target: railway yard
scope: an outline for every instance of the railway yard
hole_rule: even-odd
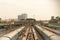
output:
[[[0,36],[2,36],[11,32],[19,28],[18,27],[14,28],[13,29],[11,28],[7,29],[9,30],[4,29],[0,29]]]
[[[4,40],[5,35],[6,36],[10,38],[11,36],[12,34],[13,36],[14,32],[16,33],[17,32],[19,33],[14,35],[18,35],[19,36],[15,36],[18,38],[14,38],[14,37],[10,39],[11,40],[11,39],[14,40],[14,39],[17,40],[60,40],[60,33],[53,31],[53,29],[40,26],[36,25],[32,26],[31,25],[27,26],[24,26],[15,28],[12,30],[11,28],[10,30],[0,29],[0,40]],[[15,30],[19,30],[17,31],[15,32]],[[22,29],[20,28],[25,27]],[[10,36],[8,36],[9,34]],[[21,29],[21,30],[20,31],[20,29]],[[2,30],[2,31],[1,32],[1,30]],[[4,30],[5,30],[5,31],[4,32]],[[20,32],[18,32],[18,31],[19,31]],[[5,40],[6,40],[6,39],[5,38]]]
[[[33,27],[29,26],[31,27],[28,27],[24,33],[20,36],[19,35],[19,39],[17,40],[44,40],[42,38]]]
[[[0,40],[60,40],[60,0],[0,0]]]

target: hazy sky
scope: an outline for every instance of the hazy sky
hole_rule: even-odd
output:
[[[59,14],[59,6],[57,1],[55,0],[0,0],[0,17],[6,19],[13,18],[17,18],[17,16],[23,13],[27,13],[28,15],[28,17],[36,18],[37,20],[42,19],[40,20],[45,19],[50,19],[51,16],[58,16]]]

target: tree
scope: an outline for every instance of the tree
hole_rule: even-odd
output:
[[[1,17],[0,19],[1,21]]]
[[[51,20],[54,20],[54,16],[51,16]]]
[[[32,18],[28,18],[25,20],[31,20],[36,21],[36,20]]]
[[[1,20],[2,20],[0,17],[0,22],[1,24]]]

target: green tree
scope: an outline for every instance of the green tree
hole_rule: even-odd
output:
[[[51,16],[51,20],[54,20],[54,16]]]
[[[0,17],[0,22],[1,24],[1,20],[2,20]]]

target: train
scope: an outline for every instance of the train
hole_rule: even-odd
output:
[[[22,26],[22,24],[0,24],[0,29],[5,29],[17,27]]]

